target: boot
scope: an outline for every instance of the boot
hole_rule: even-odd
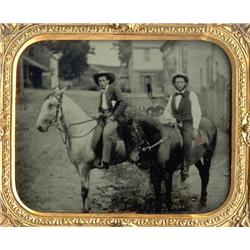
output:
[[[110,165],[108,162],[107,162],[102,161],[98,163],[97,168],[100,169],[108,169]]]
[[[189,176],[189,165],[186,160],[184,160],[181,170],[181,174],[180,172],[181,176],[181,181],[184,182]]]

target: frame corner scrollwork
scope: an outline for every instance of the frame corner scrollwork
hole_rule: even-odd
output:
[[[117,226],[207,226],[215,226],[219,225],[230,226],[250,226],[250,205],[248,183],[249,160],[245,154],[249,150],[250,142],[250,112],[248,109],[250,100],[247,91],[250,87],[249,84],[250,24],[214,25],[168,25],[160,24],[156,25],[150,24],[109,24],[77,25],[46,25],[0,24],[0,155],[0,179],[0,225],[7,226],[38,225],[89,225],[98,226],[102,225]],[[13,167],[10,163],[10,145],[13,139],[10,135],[11,126],[10,122],[11,110],[11,74],[13,62],[16,54],[20,48],[26,41],[45,34],[52,37],[56,34],[66,35],[64,34],[79,35],[89,34],[100,35],[129,35],[134,34],[146,36],[156,35],[166,37],[193,37],[197,39],[201,37],[208,37],[208,40],[216,40],[225,45],[237,61],[238,68],[240,69],[235,78],[239,88],[239,93],[236,93],[239,105],[239,114],[236,120],[236,132],[239,139],[235,141],[236,149],[236,157],[239,161],[239,165],[235,168],[235,187],[239,192],[234,194],[228,204],[216,213],[209,219],[204,217],[184,218],[178,217],[174,219],[168,217],[160,218],[159,216],[155,218],[141,218],[133,219],[120,217],[110,218],[96,218],[88,219],[83,216],[79,218],[59,216],[40,216],[36,214],[32,214],[23,208],[16,200],[11,190],[11,180],[10,168]]]

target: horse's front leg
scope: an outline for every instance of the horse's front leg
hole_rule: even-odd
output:
[[[87,164],[86,163],[82,163],[78,165],[79,172],[81,181],[81,193],[83,205],[83,209],[82,212],[88,212],[87,208],[86,207],[86,200],[88,195],[89,187],[89,179],[91,167]]]
[[[159,172],[155,169],[153,169],[151,168],[150,178],[154,189],[155,199],[155,208],[156,212],[160,212],[162,207],[161,190],[161,177]]]
[[[171,210],[172,206],[172,181],[173,173],[171,171],[167,171],[164,175],[165,185],[166,188],[165,193],[165,203],[168,210]]]

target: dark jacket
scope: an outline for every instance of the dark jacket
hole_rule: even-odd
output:
[[[171,106],[172,111],[173,115],[177,121],[178,122],[192,122],[193,118],[192,119],[191,106],[191,102],[189,98],[189,94],[190,92],[186,90],[183,94],[179,105],[178,109],[176,109],[175,102],[176,94],[173,96]]]
[[[111,112],[115,119],[120,119],[123,114],[128,106],[128,103],[120,90],[120,89],[110,84],[106,92],[106,95],[108,110]],[[102,112],[102,92],[100,96],[99,107],[99,112]],[[113,108],[112,101],[115,101],[115,104]]]

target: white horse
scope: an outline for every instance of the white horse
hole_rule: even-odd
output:
[[[50,126],[54,125],[58,128],[61,134],[71,161],[76,167],[79,172],[81,180],[81,192],[83,204],[83,211],[87,212],[85,201],[87,197],[89,188],[89,180],[90,170],[96,167],[99,161],[98,157],[93,150],[91,146],[91,142],[94,131],[97,125],[97,121],[91,117],[85,112],[71,99],[64,94],[65,88],[61,90],[56,90],[50,94],[44,99],[36,124],[36,128],[41,132],[47,132]],[[125,145],[122,141],[117,141],[116,145],[112,153],[112,163],[115,164],[126,161],[127,157]],[[134,156],[138,155],[135,150]]]

